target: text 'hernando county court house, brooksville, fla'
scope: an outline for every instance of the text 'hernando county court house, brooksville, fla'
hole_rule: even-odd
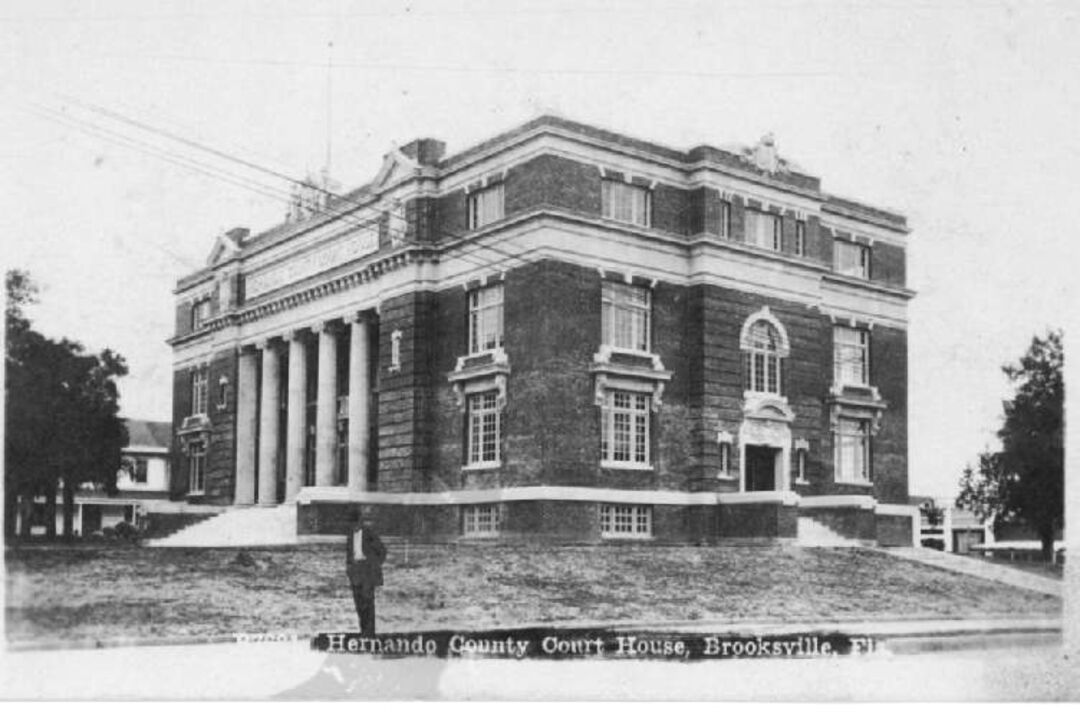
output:
[[[300,536],[343,533],[354,510],[366,503],[383,533],[432,540],[486,537],[589,541],[619,538],[705,542],[733,538],[794,538],[805,521],[850,539],[911,545],[917,513],[907,502],[907,303],[914,294],[905,287],[906,219],[899,214],[821,192],[820,180],[780,157],[770,136],[751,148],[674,149],[547,115],[449,157],[441,140],[419,139],[391,152],[371,183],[341,195],[311,187],[294,205],[286,222],[257,236],[237,228],[218,238],[206,267],[178,282],[174,382],[175,473],[173,496],[195,503],[289,507]]]

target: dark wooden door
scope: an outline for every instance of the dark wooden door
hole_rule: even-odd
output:
[[[746,491],[771,491],[776,489],[776,461],[778,450],[774,448],[759,446],[747,446],[745,450],[746,462]]]

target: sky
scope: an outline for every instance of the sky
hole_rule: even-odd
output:
[[[546,112],[680,148],[704,144],[751,143],[774,132],[780,153],[822,178],[823,190],[903,212],[911,224],[908,285],[919,293],[909,308],[909,461],[912,493],[953,496],[963,467],[994,442],[1010,387],[1000,367],[1021,357],[1033,335],[1074,320],[1075,186],[1080,185],[1080,143],[1077,139],[1080,6],[1071,3],[949,2],[563,2],[36,2],[0,5],[0,209],[6,221],[0,243],[4,267],[27,268],[43,290],[30,315],[39,330],[124,354],[131,370],[121,383],[122,412],[129,417],[169,420],[175,280],[203,265],[217,235],[237,225],[263,230],[284,217],[287,181],[111,118],[102,109],[207,146],[282,176],[300,177],[323,169],[329,149],[332,176],[347,188],[369,181],[391,147],[423,135],[443,139],[451,153]]]

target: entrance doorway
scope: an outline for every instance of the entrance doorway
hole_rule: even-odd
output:
[[[777,469],[777,459],[782,450],[776,448],[763,446],[747,445],[744,450],[745,462],[745,491],[776,491]]]

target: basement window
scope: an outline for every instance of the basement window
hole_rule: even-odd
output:
[[[472,505],[463,507],[463,535],[469,537],[475,537],[496,536],[499,532],[500,518],[497,504],[483,504],[479,505]]]
[[[652,537],[652,507],[648,505],[630,505],[600,504],[600,526],[602,538],[644,539]]]

